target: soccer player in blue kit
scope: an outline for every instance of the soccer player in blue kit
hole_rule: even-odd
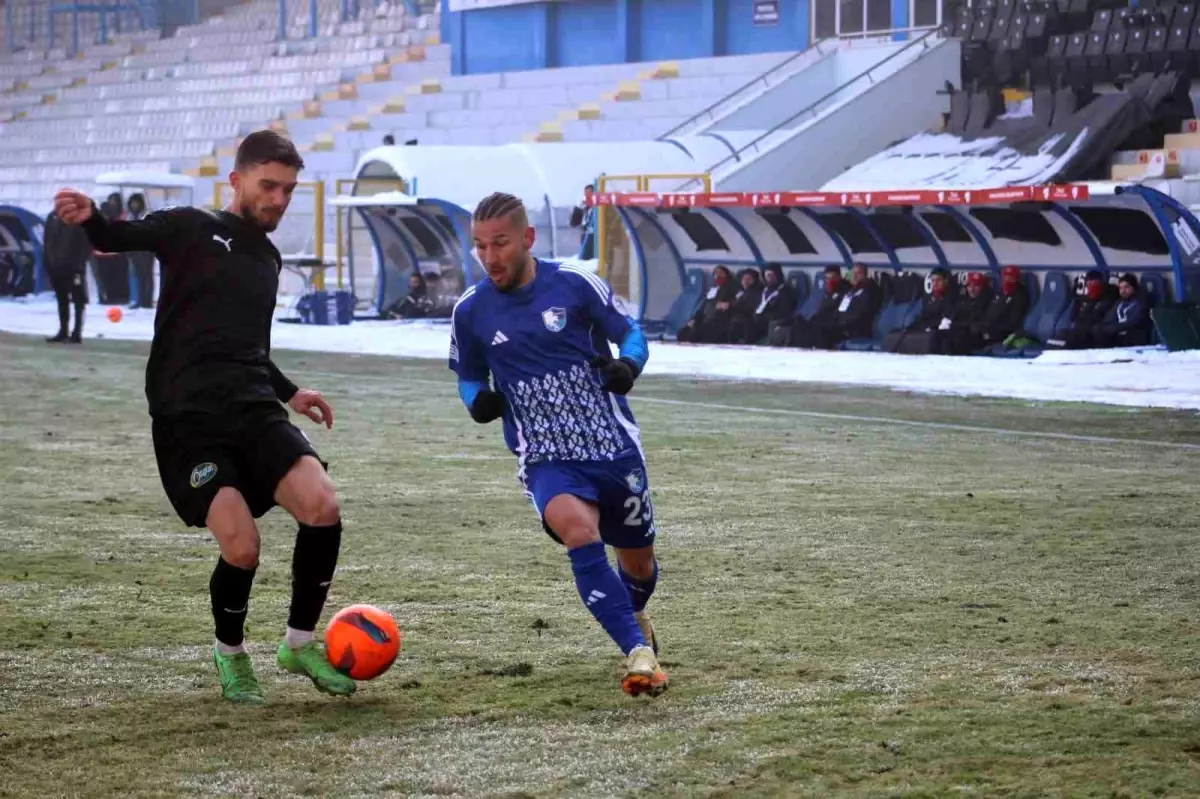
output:
[[[576,585],[584,604],[626,656],[622,688],[629,695],[660,695],[669,683],[657,660],[657,643],[645,607],[655,587],[658,571],[654,550],[656,531],[639,430],[625,398],[648,358],[647,341],[637,325],[619,309],[606,282],[585,270],[531,257],[535,234],[520,199],[496,192],[481,201],[473,215],[473,242],[488,277],[463,293],[453,312],[449,363],[458,376],[459,393],[472,418],[480,424],[502,419],[506,444],[518,459],[518,476],[542,520],[546,532],[566,547]],[[619,568],[613,571],[604,545],[615,549]],[[620,345],[620,357],[612,359],[609,341]]]

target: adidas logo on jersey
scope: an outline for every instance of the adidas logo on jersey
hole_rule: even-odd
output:
[[[493,347],[494,346],[507,342],[509,340],[507,336],[501,331],[497,331],[491,343]]]

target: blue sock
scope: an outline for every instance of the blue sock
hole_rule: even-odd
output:
[[[568,551],[578,592],[589,610],[625,655],[636,647],[646,643],[634,618],[630,598],[625,586],[609,564],[604,544],[597,542]]]
[[[634,578],[618,566],[618,573],[629,594],[634,612],[640,612],[644,609],[654,591],[659,571],[656,559],[652,575],[644,581]]]

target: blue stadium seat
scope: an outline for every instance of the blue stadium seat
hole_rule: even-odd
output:
[[[672,304],[663,320],[651,323],[646,335],[663,340],[674,340],[677,332],[695,313],[704,297],[708,282],[708,275],[701,269],[693,268],[686,271],[684,288]]]
[[[875,319],[872,338],[852,339],[842,342],[837,349],[848,351],[882,351],[882,342],[887,333],[902,329],[913,323],[920,312],[923,281],[923,277],[913,274],[895,277],[884,273],[880,275],[881,293],[883,297],[881,309]]]
[[[810,283],[809,276],[804,272],[800,270],[790,270],[785,273],[786,282],[793,287],[796,295],[796,307],[799,308],[803,306],[809,297],[810,289]]]
[[[1163,275],[1159,273],[1142,273],[1139,280],[1143,295],[1146,301],[1148,313],[1158,306],[1169,303],[1171,296],[1167,293],[1166,282]],[[1154,345],[1162,343],[1160,334],[1156,326],[1152,325],[1149,328],[1149,344]]]
[[[1045,273],[1040,296],[1031,305],[1022,326],[1024,331],[1040,342],[1044,342],[1055,334],[1065,313],[1069,313],[1071,302],[1071,285],[1064,273],[1055,271]],[[1043,350],[1043,345],[1039,344],[1025,347],[1005,350],[999,345],[988,352],[995,357],[1022,358],[1037,357]]]
[[[811,289],[803,301],[799,301],[797,314],[807,320],[811,318],[815,314],[826,295],[825,284],[823,278],[823,273],[819,272],[813,276],[812,280]]]

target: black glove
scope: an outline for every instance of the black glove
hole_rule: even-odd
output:
[[[603,390],[622,395],[627,394],[632,388],[635,380],[639,374],[638,368],[634,362],[626,358],[614,360],[609,356],[601,354],[592,359],[591,365],[600,370]]]
[[[485,424],[503,416],[506,408],[506,402],[502,393],[489,390],[483,390],[478,393],[469,410],[472,419],[478,423]]]

